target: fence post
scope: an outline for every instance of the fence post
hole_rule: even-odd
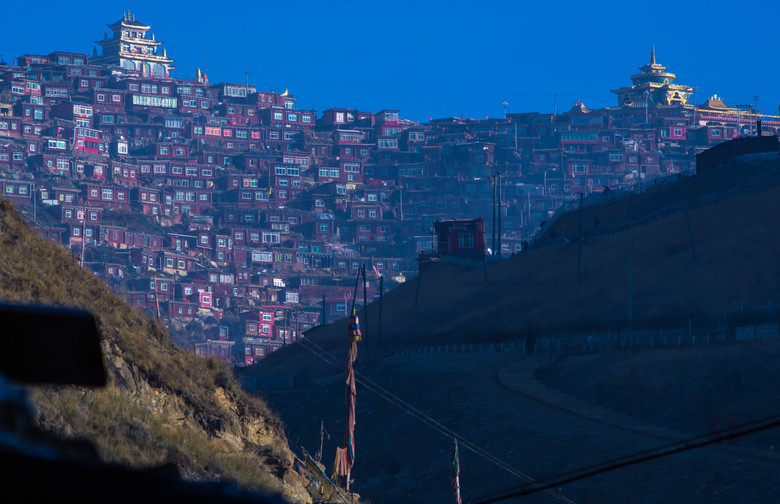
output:
[[[688,336],[691,340],[693,342],[692,324],[692,320],[691,316],[689,316],[688,325]]]

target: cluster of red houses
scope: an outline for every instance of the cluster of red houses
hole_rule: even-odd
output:
[[[102,55],[64,52],[19,56],[13,65],[0,63],[0,186],[3,196],[22,206],[29,217],[73,250],[83,263],[100,275],[133,306],[169,317],[215,323],[206,341],[195,346],[199,354],[228,360],[235,354],[246,365],[295,340],[313,325],[346,316],[355,275],[364,264],[369,273],[368,290],[374,296],[379,275],[398,280],[416,272],[418,254],[434,250],[444,228],[435,222],[500,217],[501,254],[516,252],[568,197],[605,190],[637,190],[654,178],[694,169],[694,154],[722,140],[755,133],[755,119],[763,120],[763,133],[777,132],[779,118],[731,107],[715,96],[699,107],[687,103],[690,87],[669,84],[670,74],[652,58],[630,86],[617,91],[620,107],[589,110],[579,102],[567,112],[507,114],[504,118],[479,120],[452,117],[421,123],[401,119],[397,110],[369,112],[337,107],[321,112],[298,109],[292,94],[259,90],[253,84],[213,83],[199,69],[192,79],[171,78],[172,61],[146,26],[127,13],[99,43]],[[459,237],[455,249],[478,255],[497,244]],[[241,330],[219,325],[226,312],[240,319]]]

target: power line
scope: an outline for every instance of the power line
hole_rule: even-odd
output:
[[[527,481],[532,487],[539,484],[534,478],[509,465],[500,459],[413,406],[355,370],[357,382],[383,399],[447,437],[457,439],[462,446],[485,459],[516,477]],[[304,348],[329,364],[335,364],[335,356],[312,341],[304,337],[299,342],[304,342],[317,348],[319,352],[303,344]],[[575,502],[547,487],[546,492],[557,499],[570,504]],[[329,359],[322,354],[328,355]]]
[[[728,440],[780,426],[780,415],[775,415],[747,423],[724,434],[718,435],[702,435],[689,439],[604,462],[549,478],[533,485],[525,485],[487,495],[466,501],[467,504],[487,504],[546,490],[613,470],[641,463]]]

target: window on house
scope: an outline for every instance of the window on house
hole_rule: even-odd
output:
[[[473,233],[461,233],[458,237],[459,248],[474,248],[474,237]]]

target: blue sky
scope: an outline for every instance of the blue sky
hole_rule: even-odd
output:
[[[504,100],[509,112],[552,111],[556,93],[559,110],[567,110],[579,98],[590,108],[616,105],[612,90],[630,84],[630,75],[647,62],[654,43],[658,61],[677,74],[678,83],[696,86],[699,104],[716,92],[730,104],[752,103],[757,94],[759,108],[776,115],[780,104],[780,59],[776,34],[780,20],[780,1],[727,2],[719,0],[658,3],[607,0],[599,2],[447,1],[390,1],[204,2],[134,1],[121,5],[87,0],[74,4],[70,2],[18,2],[3,6],[0,51],[7,62],[24,53],[48,53],[55,50],[91,53],[95,42],[128,9],[149,26],[176,62],[175,77],[190,77],[207,61],[210,80],[244,82],[248,70],[250,83],[264,90],[287,89],[299,98],[298,107],[321,111],[333,107],[356,107],[363,110],[399,109],[401,117],[415,120],[451,116],[480,118],[502,116]]]

